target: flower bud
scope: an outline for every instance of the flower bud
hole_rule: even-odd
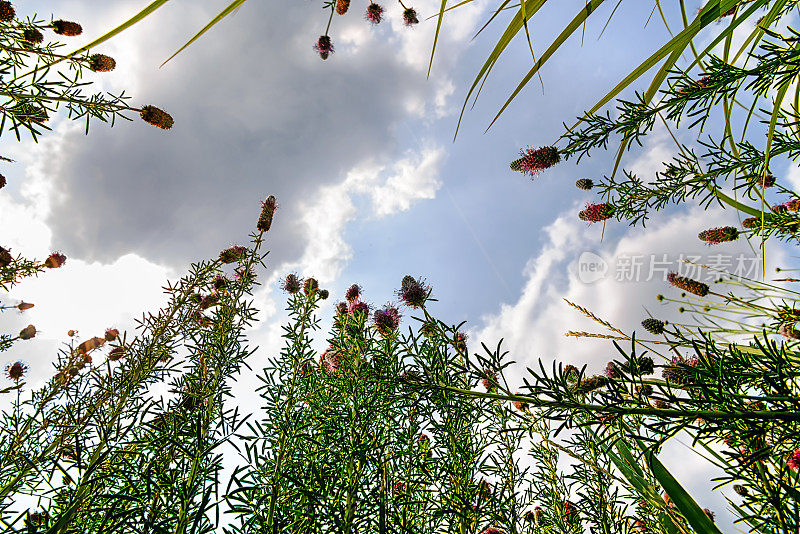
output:
[[[166,130],[171,129],[174,123],[173,118],[166,112],[154,106],[147,105],[143,107],[140,112],[141,117],[145,122]]]
[[[709,292],[709,287],[707,284],[684,277],[680,276],[676,273],[670,272],[667,278],[668,282],[673,286],[704,298]]]
[[[257,229],[262,233],[269,230],[273,219],[273,215],[276,208],[276,200],[274,196],[270,195],[262,204],[262,209],[257,224]]]
[[[337,14],[342,15],[343,15],[348,11],[350,4],[351,0],[337,0],[336,5],[336,10]]]
[[[117,329],[113,328],[111,329],[107,329],[105,332],[105,341],[113,341],[119,338],[119,332]]]
[[[19,334],[19,338],[23,340],[27,340],[33,338],[36,334],[36,329],[33,325],[29,325],[21,330]]]
[[[419,22],[416,11],[412,8],[406,8],[403,12],[404,25],[408,26],[412,26],[418,24]]]
[[[59,35],[69,36],[68,37],[80,35],[82,32],[82,28],[80,24],[73,22],[61,20],[57,20],[52,23],[52,28],[54,32]]]
[[[0,22],[10,22],[14,19],[15,11],[10,1],[0,1]]]
[[[42,33],[38,30],[34,28],[28,28],[23,31],[22,36],[22,40],[26,43],[30,45],[38,44],[43,42],[44,37]]]
[[[645,329],[647,331],[655,335],[659,335],[664,332],[665,322],[653,318],[649,318],[642,321],[642,325]]]
[[[594,185],[593,180],[584,178],[582,179],[577,180],[575,184],[578,189],[585,190],[590,190]]]
[[[19,310],[20,311],[24,311],[30,309],[34,307],[34,304],[30,303],[27,303],[23,301],[24,302],[22,302],[16,306]]]
[[[99,72],[108,72],[114,70],[116,63],[112,57],[102,54],[94,54],[88,57],[88,66],[92,71]]]
[[[59,268],[63,266],[66,260],[66,256],[58,252],[54,252],[44,261],[44,266],[48,268]]]

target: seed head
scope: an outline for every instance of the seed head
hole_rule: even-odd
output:
[[[154,106],[149,105],[143,107],[140,113],[141,117],[145,122],[166,130],[171,129],[174,123],[173,118],[166,112]]]
[[[54,33],[70,37],[80,35],[82,32],[82,28],[80,24],[73,22],[61,20],[57,20],[52,23],[52,26]]]
[[[362,291],[360,286],[356,284],[352,284],[348,289],[345,294],[346,301],[353,302],[359,299]]]
[[[122,347],[115,347],[109,352],[108,356],[108,360],[112,361],[116,361],[122,358],[125,353],[125,349]]]
[[[560,162],[560,155],[556,147],[551,146],[534,149],[531,147],[520,151],[521,157],[510,164],[511,169],[533,177],[540,172],[555,165]]]
[[[286,277],[282,286],[283,290],[290,294],[295,294],[299,292],[301,288],[301,281],[296,274],[290,272]]]
[[[110,342],[115,340],[118,339],[119,335],[119,331],[115,328],[110,328],[112,329],[107,329],[104,336],[105,340]]]
[[[654,363],[653,359],[649,356],[643,356],[635,361],[635,365],[637,374],[644,375],[651,375],[654,371]]]
[[[261,233],[268,231],[271,225],[276,207],[276,200],[274,196],[270,195],[262,204],[262,209],[257,224],[257,228]]]
[[[334,48],[331,40],[328,35],[321,35],[314,46],[314,50],[317,51],[322,59],[325,60],[329,57],[330,54],[334,52]]]
[[[342,15],[343,15],[348,11],[350,4],[350,0],[337,0],[336,5],[336,10],[337,14]]]
[[[33,325],[29,325],[21,330],[19,334],[19,338],[23,340],[27,340],[33,338],[36,334],[36,329]]]
[[[310,277],[311,278],[306,279],[303,286],[304,294],[307,296],[312,296],[318,291],[319,287],[318,281],[314,278]]]
[[[642,325],[645,329],[647,331],[654,335],[661,335],[664,331],[665,323],[659,319],[649,318],[642,321]]]
[[[92,54],[88,60],[88,66],[92,71],[99,72],[107,72],[111,71],[115,68],[116,64],[115,60],[111,57],[103,54]]]
[[[82,353],[88,353],[89,351],[97,349],[105,343],[105,339],[98,337],[93,337],[83,342],[76,347],[77,352]]]
[[[22,36],[22,40],[26,43],[31,45],[36,44],[43,42],[44,37],[42,33],[38,30],[34,28],[29,28],[24,30]]]
[[[670,409],[671,407],[670,403],[666,401],[661,399],[658,399],[654,401],[654,406],[659,409]]]
[[[10,1],[0,1],[0,22],[10,22],[14,19],[15,11]]]
[[[217,291],[221,291],[225,289],[229,286],[230,282],[224,274],[220,273],[215,276],[215,277],[212,283],[212,288]]]
[[[796,340],[800,340],[800,331],[795,328],[789,324],[782,324],[779,328],[779,333],[783,336],[788,339]]]
[[[416,11],[412,8],[406,8],[403,13],[404,22],[406,26],[412,26],[418,24],[419,22]]]
[[[739,232],[737,228],[729,226],[721,227],[704,230],[698,234],[699,239],[705,241],[710,245],[736,240],[739,236]]]
[[[19,310],[21,312],[30,309],[34,307],[34,303],[27,303],[23,301],[24,302],[22,302],[16,306]]]
[[[369,5],[366,11],[365,18],[373,24],[377,24],[381,22],[384,9],[383,7],[376,3],[372,2]]]
[[[527,511],[526,511],[523,517],[525,522],[531,523],[535,521],[535,515],[533,511],[529,510]]]
[[[54,252],[44,261],[44,266],[48,268],[59,268],[64,265],[67,257],[59,252]]]
[[[336,314],[337,316],[341,316],[345,315],[348,311],[348,306],[346,302],[339,302],[336,307]]]
[[[28,366],[24,363],[20,361],[18,361],[11,364],[6,365],[5,370],[6,377],[10,380],[17,382],[23,378],[25,374],[28,370]]]
[[[401,289],[398,291],[398,295],[405,304],[412,308],[418,308],[423,306],[428,296],[428,289],[423,282],[416,279],[409,275],[408,275],[403,278],[401,285]]]
[[[8,250],[0,246],[0,267],[5,267],[13,262],[13,258]]]
[[[219,260],[221,263],[228,264],[241,260],[245,257],[247,252],[247,248],[243,246],[235,245],[220,252],[219,256]]]
[[[541,526],[543,523],[543,511],[541,507],[537,505],[534,509],[535,518],[535,522],[537,526]]]
[[[704,298],[709,292],[709,286],[704,283],[696,281],[692,279],[680,276],[676,273],[670,272],[667,277],[668,282],[673,286]]]
[[[320,289],[318,295],[321,300],[326,300],[329,296],[329,291],[326,289]]]
[[[745,497],[749,495],[749,491],[747,487],[743,485],[739,484],[735,484],[734,486],[733,484],[733,490],[738,494],[741,496],[745,496]]]
[[[603,203],[599,204],[588,204],[585,209],[579,212],[579,219],[592,223],[600,222],[608,219],[612,217],[614,213],[614,206],[608,203]]]
[[[591,190],[594,185],[593,181],[590,179],[583,178],[576,181],[575,184],[578,189],[585,190]]]
[[[399,328],[400,314],[396,307],[387,304],[384,308],[376,311],[373,317],[374,324],[379,333],[385,335],[389,335]]]
[[[518,410],[522,412],[524,412],[528,411],[529,407],[529,403],[515,400],[516,401],[512,401],[513,406]],[[523,394],[519,392],[515,392],[515,395],[521,395]]]

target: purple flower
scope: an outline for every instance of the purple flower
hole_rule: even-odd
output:
[[[736,240],[739,236],[739,232],[737,228],[729,226],[714,228],[703,231],[698,234],[698,238],[706,242],[710,245]]]
[[[521,157],[510,164],[512,170],[521,172],[528,175],[533,176],[546,169],[560,162],[560,156],[557,148],[551,146],[534,149],[530,146],[525,150],[520,151]]]
[[[358,300],[360,297],[362,292],[361,287],[357,284],[353,284],[346,290],[345,297],[347,301],[352,302]]]
[[[285,291],[290,294],[295,294],[299,292],[301,288],[301,281],[295,273],[291,273],[286,276],[282,287]]]
[[[368,7],[365,16],[367,20],[373,24],[377,24],[381,22],[382,18],[382,14],[384,10],[384,8],[378,4],[373,2]]]
[[[585,209],[579,212],[579,219],[592,223],[600,222],[608,219],[612,217],[614,212],[614,207],[608,203],[603,203],[599,204],[588,204]]]
[[[314,50],[318,52],[321,58],[324,60],[328,58],[330,54],[334,52],[334,48],[331,40],[328,35],[321,35],[314,46]]]
[[[787,461],[789,468],[795,471],[800,471],[800,449],[795,449],[790,455]]]
[[[399,327],[400,315],[396,307],[387,304],[384,308],[376,311],[373,317],[374,325],[381,334],[388,335],[395,331]]]
[[[401,288],[398,292],[398,295],[406,305],[412,308],[418,308],[423,306],[428,296],[428,288],[421,282],[411,276],[405,276],[402,281]]]
[[[359,302],[354,302],[350,304],[349,310],[350,314],[355,316],[362,315],[367,315],[369,312],[369,305],[366,303],[358,301]]]

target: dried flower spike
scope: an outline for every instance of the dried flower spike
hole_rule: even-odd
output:
[[[301,288],[301,281],[296,274],[290,272],[286,277],[282,286],[283,290],[290,294],[295,294],[299,292]]]
[[[399,312],[396,307],[387,304],[384,308],[376,311],[373,316],[374,324],[379,333],[384,335],[388,335],[396,331],[399,326],[400,316]]]
[[[534,149],[530,146],[525,150],[520,151],[521,157],[510,164],[511,170],[517,171],[527,175],[533,176],[546,169],[551,167],[560,162],[560,155],[556,147],[551,146]]]
[[[344,15],[348,11],[350,4],[350,0],[337,0],[336,5],[336,13],[340,15]]]
[[[22,36],[22,40],[26,43],[31,45],[36,44],[42,43],[44,38],[43,34],[38,30],[34,28],[28,28],[23,31]]]
[[[692,279],[680,276],[676,273],[670,272],[667,277],[668,282],[674,287],[676,287],[685,291],[699,296],[704,298],[709,292],[709,286],[704,283],[696,281]]]
[[[18,361],[11,364],[9,364],[5,367],[5,371],[6,377],[10,380],[17,382],[23,378],[29,367],[25,363]]]
[[[367,8],[365,16],[366,19],[373,24],[377,24],[381,22],[384,8],[377,3],[371,2]]]
[[[579,219],[592,223],[600,222],[608,219],[612,217],[614,213],[614,206],[608,203],[603,203],[599,204],[588,204],[586,208],[579,213]]]
[[[416,11],[412,8],[406,8],[403,12],[404,24],[407,26],[412,26],[418,24],[419,22]]]
[[[36,329],[33,325],[29,325],[21,330],[19,334],[19,338],[23,340],[27,340],[33,338],[36,334]]]
[[[219,259],[220,262],[227,264],[242,260],[245,257],[247,250],[244,246],[234,245],[220,252]]]
[[[719,227],[706,230],[703,231],[698,234],[698,238],[706,242],[710,245],[736,240],[739,236],[739,232],[737,228],[729,226],[724,227]]]
[[[585,190],[591,190],[594,185],[593,181],[590,179],[583,178],[576,181],[575,184],[578,189]]]
[[[66,261],[66,256],[58,252],[54,252],[44,261],[44,266],[48,268],[59,268],[63,266]]]
[[[331,40],[328,35],[321,35],[314,46],[314,50],[318,52],[322,60],[326,60],[330,54],[334,52],[334,48]]]
[[[57,20],[52,23],[52,26],[54,33],[70,37],[80,35],[82,32],[82,28],[80,24],[73,22],[61,20]]]
[[[401,289],[398,291],[398,295],[406,305],[412,308],[418,308],[423,306],[428,296],[428,288],[420,281],[409,275],[408,275],[403,278],[401,285]]]
[[[647,331],[655,335],[661,335],[664,331],[665,323],[659,319],[649,318],[642,321],[642,325],[645,329]]]
[[[257,228],[261,233],[266,232],[270,229],[276,207],[276,198],[271,194],[262,204],[262,209],[257,224]]]
[[[0,1],[0,22],[10,22],[14,19],[15,11],[11,3],[11,2],[3,0],[4,1]]]
[[[88,66],[92,71],[99,72],[108,72],[113,70],[116,65],[116,61],[112,57],[102,54],[93,54],[88,59]]]
[[[154,106],[149,105],[143,107],[140,112],[141,117],[145,122],[166,130],[171,129],[174,123],[173,118],[166,112]]]
[[[34,304],[30,303],[27,303],[23,301],[24,302],[22,302],[16,306],[19,310],[21,312],[30,309],[34,307]]]

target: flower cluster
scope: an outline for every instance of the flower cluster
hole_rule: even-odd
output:
[[[530,147],[520,151],[521,157],[511,162],[510,166],[511,170],[532,176],[559,163],[561,159],[558,149],[553,146],[549,146],[536,149]]]
[[[706,242],[710,245],[736,240],[739,236],[739,231],[736,227],[727,226],[725,227],[719,227],[706,230],[703,231],[698,234],[699,239]]]

